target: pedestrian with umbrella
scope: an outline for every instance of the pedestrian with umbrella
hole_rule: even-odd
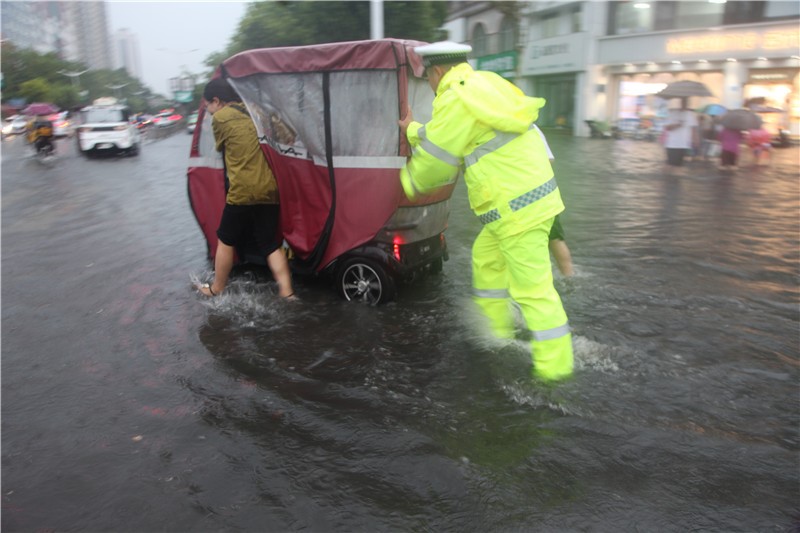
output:
[[[721,128],[719,124],[719,117],[723,115],[727,110],[724,106],[716,103],[712,103],[697,109],[698,114],[700,137],[701,137],[699,155],[701,155],[705,161],[712,157],[716,157],[719,153],[718,133]]]
[[[720,170],[734,170],[737,164],[740,151],[740,147],[743,137],[741,131],[723,126],[718,137],[721,145],[720,164]]]
[[[43,115],[47,115],[55,113],[59,111],[58,107],[52,104],[48,103],[36,102],[29,105],[22,110],[22,114],[29,116]]]
[[[667,99],[679,98],[681,102],[680,109],[670,109],[664,128],[664,144],[667,154],[667,164],[674,166],[682,166],[686,156],[695,146],[699,146],[699,137],[697,116],[694,111],[689,108],[688,101],[690,96],[713,96],[709,89],[702,83],[687,80],[683,80],[669,84],[656,95],[662,98]]]
[[[743,140],[743,136],[742,131],[760,128],[762,123],[761,118],[750,110],[744,109],[739,109],[726,112],[721,118],[720,123],[722,127],[719,136],[722,150],[720,164],[720,170],[732,170],[736,168],[740,151],[740,146]]]

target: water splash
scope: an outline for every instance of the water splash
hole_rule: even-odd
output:
[[[285,325],[290,316],[286,312],[288,302],[277,295],[277,284],[273,282],[265,283],[256,281],[254,277],[245,275],[230,280],[224,291],[220,294],[210,298],[204,296],[198,293],[197,297],[201,300],[203,305],[228,319],[238,327],[253,328],[270,331],[279,329]],[[208,273],[201,274],[191,273],[190,280],[195,288],[206,282],[201,280],[212,278]]]

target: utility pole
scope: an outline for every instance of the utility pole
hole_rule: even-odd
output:
[[[384,23],[383,4],[383,0],[370,0],[371,39],[382,39],[384,36]]]

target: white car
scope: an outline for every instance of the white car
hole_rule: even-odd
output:
[[[73,133],[74,127],[70,119],[68,110],[51,115],[47,118],[53,123],[53,133],[55,137],[68,137]]]
[[[130,113],[127,106],[118,104],[115,98],[102,98],[95,100],[94,104],[85,108],[81,112],[82,116],[81,125],[77,127],[77,140],[79,151],[84,155],[88,156],[94,153],[107,152],[125,153],[131,155],[138,155],[141,143],[139,132],[135,125],[130,122]]]
[[[183,119],[182,115],[172,112],[163,112],[165,113],[160,113],[154,116],[153,121],[156,127],[160,128],[163,127],[168,127],[178,123]]]
[[[2,128],[2,134],[3,136],[20,134],[25,132],[27,128],[28,119],[22,116],[17,115],[10,117],[4,121]]]

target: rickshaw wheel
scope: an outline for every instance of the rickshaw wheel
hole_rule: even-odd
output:
[[[359,258],[351,258],[344,261],[337,270],[336,283],[340,294],[345,300],[362,302],[372,306],[390,301],[395,297],[395,286],[394,281],[388,274],[384,268],[370,260]]]

